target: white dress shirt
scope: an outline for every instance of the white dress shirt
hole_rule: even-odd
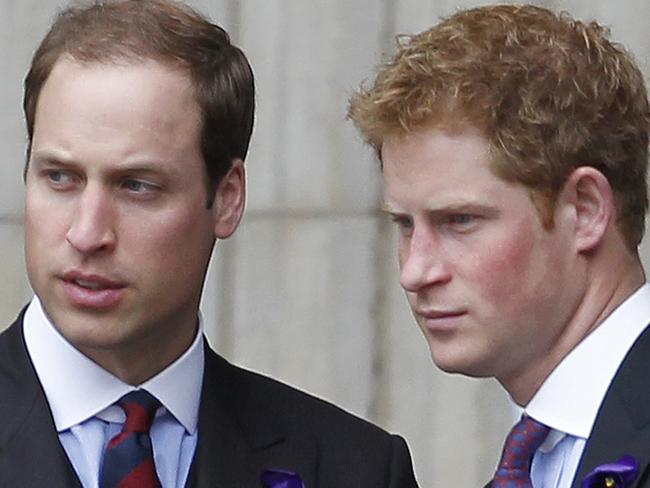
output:
[[[571,486],[588,437],[591,433],[598,411],[613,378],[629,350],[650,321],[650,285],[645,284],[618,307],[593,331],[568,354],[551,373],[525,408],[525,413],[551,428],[549,435],[534,456],[531,469],[531,476],[534,488],[567,488]]]
[[[24,335],[28,352],[49,404],[60,440],[84,488],[97,488],[101,460],[107,442],[121,430],[125,415],[121,408],[113,405],[120,397],[136,388],[123,382],[79,352],[56,330],[45,314],[39,300],[35,296],[24,315]],[[190,348],[179,358],[164,370],[138,387],[148,391],[162,403],[151,429],[151,436],[157,473],[164,488],[172,488],[185,485],[197,442],[198,417],[204,362],[202,325],[199,318],[199,330]]]

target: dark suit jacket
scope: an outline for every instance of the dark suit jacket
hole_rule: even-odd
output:
[[[598,466],[618,461],[624,455],[631,455],[639,462],[640,468],[639,476],[629,488],[650,488],[650,327],[648,327],[637,340],[626,356],[612,382],[601,405],[591,434],[587,442],[571,488],[579,488],[583,479]],[[489,482],[485,488],[491,487]]]
[[[631,487],[650,488],[650,327],[648,327],[637,340],[626,356],[611,384],[600,408],[591,434],[588,440],[572,486],[576,488],[580,488],[581,480],[597,466],[616,461],[625,454],[632,455],[640,463],[640,474]]]
[[[265,377],[233,366],[206,347],[206,360],[199,419],[198,445],[187,484],[188,488],[261,488],[260,476],[266,469],[286,469],[299,473],[307,488],[411,488],[416,486],[408,450],[403,440],[351,415],[332,405]],[[66,488],[81,487],[56,433],[49,407],[26,350],[22,336],[22,316],[0,336],[0,488]]]

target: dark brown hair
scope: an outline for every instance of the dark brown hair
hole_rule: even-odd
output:
[[[119,61],[151,59],[187,70],[193,82],[196,100],[202,112],[201,148],[205,164],[211,206],[215,188],[230,168],[234,159],[245,159],[248,148],[254,120],[254,88],[253,73],[243,52],[231,43],[229,36],[224,30],[184,4],[170,0],[105,0],[67,8],[58,14],[51,28],[36,51],[26,78],[23,104],[26,120],[28,136],[27,157],[29,161],[35,118],[39,95],[55,63],[65,54],[76,61],[107,63]]]
[[[579,166],[592,166],[606,175],[615,194],[618,225],[630,249],[635,249],[643,237],[645,213],[648,207],[646,179],[650,122],[650,110],[643,76],[629,53],[621,46],[610,41],[608,30],[595,22],[584,23],[539,7],[499,5],[461,11],[421,34],[398,37],[398,50],[394,57],[380,68],[372,87],[360,90],[351,98],[349,114],[367,141],[380,153],[383,140],[390,136],[400,136],[423,127],[459,128],[473,126],[482,130],[491,147],[493,172],[504,180],[522,184],[529,189],[545,227],[552,227],[555,200],[568,175]]]

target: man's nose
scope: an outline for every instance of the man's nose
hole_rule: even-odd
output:
[[[111,249],[114,247],[116,240],[114,216],[114,204],[111,194],[97,186],[87,185],[79,196],[75,213],[72,217],[70,226],[66,235],[66,240],[74,249],[83,254],[90,254]]]
[[[401,244],[400,255],[400,284],[406,292],[417,292],[424,288],[434,285],[446,283],[451,279],[451,275],[445,252],[437,234],[430,229],[419,229],[415,228],[410,238]]]

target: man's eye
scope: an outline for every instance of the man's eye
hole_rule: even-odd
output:
[[[67,185],[73,182],[73,176],[69,173],[65,171],[57,170],[51,170],[44,173],[49,182],[55,186],[59,187]]]
[[[455,214],[450,216],[449,217],[449,223],[457,225],[466,225],[474,222],[476,218],[472,215],[468,214]]]
[[[476,229],[479,219],[476,215],[460,213],[461,214],[452,214],[448,215],[445,219],[445,225],[451,230],[455,232],[463,233],[472,231]]]
[[[411,218],[406,216],[398,215],[391,215],[391,219],[398,227],[402,231],[410,231],[413,226],[413,222]]]
[[[155,186],[149,183],[143,181],[137,180],[127,180],[123,183],[123,187],[130,192],[139,193],[154,191],[156,188]]]

